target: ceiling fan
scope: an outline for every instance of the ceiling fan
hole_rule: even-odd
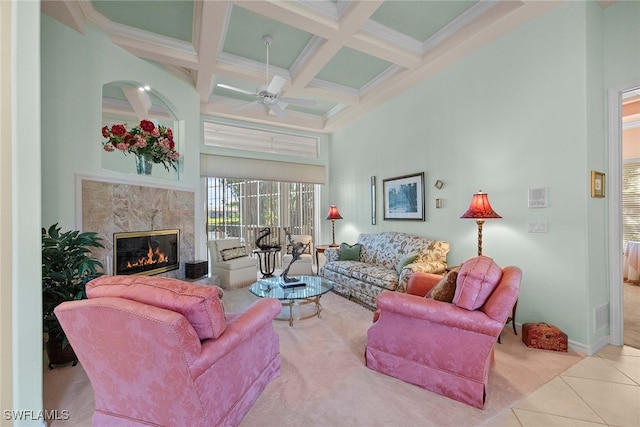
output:
[[[286,117],[285,109],[289,104],[296,105],[315,105],[316,101],[308,99],[280,97],[282,89],[286,83],[286,79],[275,74],[269,82],[269,48],[273,41],[272,36],[266,35],[261,38],[266,47],[266,80],[267,84],[259,86],[254,93],[252,92],[232,86],[224,84],[217,84],[218,87],[224,88],[229,90],[247,95],[255,96],[257,99],[254,101],[235,108],[236,111],[252,107],[256,105],[263,105],[268,113],[272,113],[279,117]]]

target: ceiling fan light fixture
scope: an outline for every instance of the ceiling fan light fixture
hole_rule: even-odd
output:
[[[262,40],[266,48],[266,85],[259,86],[255,92],[250,92],[245,90],[221,83],[216,84],[216,86],[239,93],[255,96],[256,100],[236,108],[235,110],[240,110],[251,107],[257,104],[261,104],[266,107],[267,114],[274,114],[280,118],[286,117],[285,110],[289,104],[300,105],[315,105],[316,101],[312,100],[295,98],[286,98],[286,101],[279,98],[282,91],[287,82],[285,78],[275,74],[272,79],[269,79],[269,48],[273,42],[273,38],[269,35],[263,35]]]

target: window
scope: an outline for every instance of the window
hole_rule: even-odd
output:
[[[252,247],[261,229],[269,227],[272,231],[271,241],[284,242],[284,235],[280,235],[280,230],[286,227],[291,234],[314,235],[314,212],[316,185],[313,184],[219,178],[207,178],[207,235],[209,240],[231,237],[238,237]]]
[[[212,146],[262,152],[314,158],[318,158],[318,138],[292,134],[231,126],[205,121],[203,125],[204,129],[204,144]]]

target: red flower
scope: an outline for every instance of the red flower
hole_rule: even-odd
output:
[[[136,140],[130,133],[126,133],[126,135],[124,136],[124,140],[129,146],[136,144],[137,141]]]
[[[112,133],[116,136],[122,137],[123,136],[127,133],[126,129],[124,125],[113,125],[111,129]]]
[[[140,122],[140,126],[144,131],[151,132],[155,129],[155,127],[154,123],[148,120],[143,120]]]
[[[127,130],[126,124],[122,124],[112,125],[110,129],[106,126],[101,129],[103,137],[106,139],[102,144],[105,151],[111,152],[117,149],[125,153],[132,153],[138,155],[144,155],[152,158],[154,163],[161,163],[168,170],[172,168],[177,171],[177,166],[180,155],[175,149],[175,143],[173,140],[173,133],[171,129],[162,125],[156,126],[151,120],[141,120],[139,125]]]

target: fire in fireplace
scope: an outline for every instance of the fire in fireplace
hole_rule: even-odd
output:
[[[155,230],[151,231],[114,233],[114,275],[152,275],[174,270],[179,268],[179,230]]]

